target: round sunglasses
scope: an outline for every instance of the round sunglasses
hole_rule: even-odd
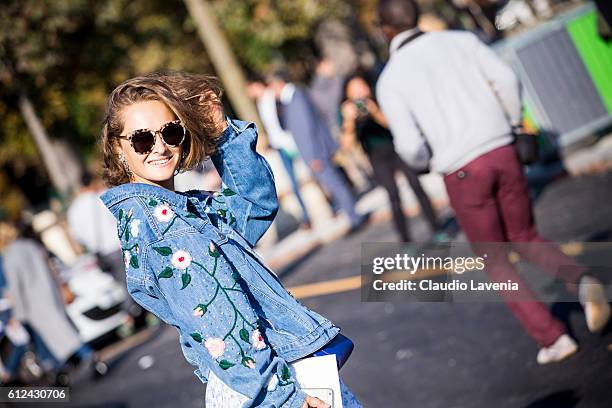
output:
[[[186,130],[183,124],[180,120],[175,120],[166,123],[160,127],[160,129],[156,131],[148,129],[138,129],[133,131],[126,135],[121,135],[117,137],[129,140],[134,151],[139,154],[147,154],[152,151],[156,141],[157,134],[160,134],[164,143],[169,146],[174,147],[181,145],[184,140],[186,134]]]

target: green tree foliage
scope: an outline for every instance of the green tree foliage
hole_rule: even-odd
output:
[[[22,169],[39,166],[38,173],[44,174],[36,148],[18,109],[17,96],[20,88],[28,96],[50,137],[64,139],[86,160],[94,153],[107,94],[116,84],[136,74],[158,70],[187,70],[197,72],[212,72],[210,64],[183,2],[179,0],[113,0],[99,1],[77,0],[4,0],[0,12],[0,172],[1,186],[11,186],[3,169]],[[264,72],[270,61],[282,55],[288,60],[300,55],[311,38],[318,22],[323,18],[345,15],[352,10],[343,0],[217,0],[212,2],[214,10],[241,64],[257,72]],[[5,197],[6,189],[1,187],[0,191]]]
[[[242,64],[252,70],[261,73],[265,72],[271,61],[282,58],[289,60],[301,57],[305,50],[304,46],[311,41],[317,24],[324,18],[342,17],[350,13],[352,8],[347,1],[337,0],[215,0],[213,4],[216,15],[226,33],[233,48]]]
[[[157,70],[172,70],[183,69],[198,72],[210,72],[210,67],[202,46],[189,19],[182,1],[149,0],[145,1],[115,0],[96,2],[81,0],[7,0],[0,9],[0,169],[11,169],[11,173],[32,166],[40,166],[37,151],[18,110],[17,97],[19,89],[26,91],[51,138],[61,138],[69,142],[85,160],[94,153],[107,93],[121,81],[137,74]],[[7,186],[6,173],[1,184]],[[5,196],[6,189],[0,188]]]

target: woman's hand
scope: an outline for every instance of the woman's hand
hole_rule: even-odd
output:
[[[330,405],[317,398],[313,397],[307,396],[302,408],[330,408]]]
[[[343,121],[348,122],[354,122],[358,116],[358,112],[357,108],[353,102],[351,101],[345,101],[341,106],[341,114],[342,112]]]

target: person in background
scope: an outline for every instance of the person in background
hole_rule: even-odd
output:
[[[346,213],[350,221],[350,232],[355,232],[367,222],[367,216],[358,214],[355,209],[355,199],[346,182],[335,168],[332,162],[332,157],[338,149],[338,145],[333,139],[328,128],[306,93],[293,84],[288,82],[285,74],[280,71],[275,71],[269,77],[268,84],[275,93],[277,101],[277,110],[281,126],[292,135],[302,157],[309,167],[315,177],[332,196],[332,200]]]
[[[3,228],[10,230],[14,239],[5,248],[3,254],[3,267],[8,289],[12,303],[12,315],[8,325],[14,325],[15,321],[24,324],[33,338],[38,354],[43,355],[42,350],[48,350],[52,358],[49,362],[53,370],[59,374],[69,369],[71,361],[76,360],[83,369],[93,368],[96,358],[92,349],[81,341],[78,333],[66,314],[62,296],[49,260],[48,252],[42,245],[29,225],[22,224],[18,227],[5,223]]]
[[[68,208],[67,217],[68,224],[72,237],[89,252],[98,256],[113,275],[119,279],[125,281],[120,275],[123,275],[123,257],[119,241],[116,234],[116,221],[108,212],[98,198],[105,191],[96,181],[89,172],[85,171],[81,178],[81,187]]]
[[[117,235],[116,221],[101,202],[99,197],[106,190],[86,170],[81,177],[81,188],[67,210],[67,218],[69,229],[73,238],[89,252],[96,255],[101,269],[111,274],[126,288],[126,279],[124,269],[124,257]],[[128,316],[124,329],[124,336],[134,331],[134,319],[143,316],[143,309],[129,297],[122,306]],[[137,224],[134,229],[138,229]]]
[[[316,65],[309,87],[308,93],[314,105],[320,113],[335,140],[339,140],[341,136],[338,120],[339,108],[343,98],[344,86],[346,79],[344,75],[339,74],[330,58],[322,58]],[[367,158],[361,149],[340,149],[334,158],[335,162],[344,173],[352,185],[354,190],[363,194],[373,188],[375,183],[372,178],[372,170]]]
[[[311,229],[311,224],[309,215],[300,192],[300,187],[294,167],[294,160],[298,155],[298,149],[291,134],[286,131],[281,127],[276,106],[276,99],[273,90],[267,88],[262,80],[256,79],[249,82],[247,89],[248,96],[255,100],[259,115],[263,123],[268,139],[269,146],[278,152],[282,162],[289,177],[293,191],[302,210],[303,215],[302,222],[302,227],[306,229]]]
[[[402,241],[407,242],[411,241],[407,220],[402,208],[400,193],[395,178],[396,172],[401,171],[406,177],[418,200],[424,215],[433,233],[437,232],[439,226],[434,209],[418,178],[417,172],[408,166],[398,155],[393,146],[393,137],[388,129],[388,124],[377,103],[373,100],[372,91],[365,77],[359,74],[354,74],[347,79],[344,88],[344,101],[341,106],[342,118],[342,130],[343,146],[352,146],[357,139],[370,159],[376,179],[386,190],[390,201],[395,227]]]
[[[431,169],[442,173],[451,205],[462,228],[476,253],[482,253],[479,244],[489,242],[533,243],[538,245],[515,245],[521,257],[563,280],[570,291],[577,291],[584,308],[588,327],[592,331],[602,330],[610,318],[610,307],[605,298],[602,285],[593,277],[586,274],[587,269],[562,253],[558,247],[547,242],[537,233],[525,178],[513,144],[512,127],[520,125],[522,110],[519,81],[513,71],[488,47],[472,33],[447,31],[424,33],[417,28],[419,10],[415,0],[381,0],[378,11],[382,30],[389,43],[391,57],[377,83],[377,98],[388,121],[397,152],[409,164],[415,163],[424,136],[432,151]],[[568,335],[565,327],[536,296],[510,263],[505,249],[488,254],[487,272],[491,280],[498,282],[513,281],[520,289],[514,292],[500,291],[510,309],[526,330],[541,346],[537,356],[538,363],[543,364],[560,361],[577,351],[577,343]]]
[[[29,337],[20,323],[16,320],[11,318],[11,302],[10,297],[6,288],[6,281],[2,265],[2,257],[0,254],[0,339],[6,335],[11,343],[11,348],[6,359],[5,365],[0,362],[0,383],[7,384],[15,380],[20,363],[27,350],[26,344]],[[0,225],[0,250],[5,247],[4,236],[5,228]],[[19,334],[21,334],[21,338],[18,340]],[[22,336],[25,331],[26,335]]]

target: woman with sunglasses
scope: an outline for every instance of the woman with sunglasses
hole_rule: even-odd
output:
[[[267,268],[254,251],[254,246],[273,221],[278,205],[273,177],[268,163],[255,151],[257,131],[253,123],[223,118],[220,101],[221,93],[214,80],[209,77],[183,73],[168,73],[133,78],[119,85],[109,96],[101,139],[105,165],[105,178],[112,187],[101,198],[118,220],[118,232],[125,258],[128,291],[135,301],[178,330],[183,353],[188,362],[197,367],[195,374],[207,384],[206,405],[212,407],[327,407],[325,403],[306,394],[295,381],[290,362],[313,354],[337,338],[339,331],[330,321],[300,304],[286,291],[274,273]],[[174,174],[194,167],[210,156],[223,181],[222,192],[191,191],[174,192]],[[341,382],[344,407],[360,407],[359,402]]]

